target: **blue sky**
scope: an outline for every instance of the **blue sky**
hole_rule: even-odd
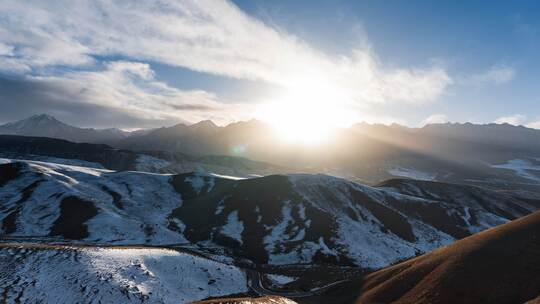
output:
[[[381,111],[391,116],[408,118],[408,123],[413,125],[429,115],[436,113],[445,114],[451,121],[468,121],[489,122],[501,117],[524,115],[535,121],[540,121],[540,88],[537,84],[540,78],[540,2],[534,1],[410,1],[234,1],[245,11],[271,24],[277,24],[297,34],[318,47],[334,53],[346,52],[352,41],[362,38],[355,27],[360,26],[382,60],[399,66],[421,65],[430,60],[440,61],[456,78],[484,72],[493,66],[504,66],[515,70],[515,75],[512,80],[500,85],[483,85],[479,87],[457,86],[451,88],[433,104],[412,109],[409,105],[382,107]]]
[[[312,116],[314,120],[344,121],[395,122],[415,126],[430,122],[506,122],[540,128],[539,52],[540,48],[540,4],[536,1],[381,1],[173,1],[105,3],[100,1],[54,2],[8,1],[0,3],[0,87],[0,100],[9,110],[0,114],[0,122],[15,120],[39,112],[47,112],[70,123],[95,127],[150,127],[211,119],[221,124],[264,116],[263,104],[275,101],[293,103],[291,96],[308,99],[314,96],[321,99],[302,103],[319,111]],[[355,114],[340,120],[342,113]]]

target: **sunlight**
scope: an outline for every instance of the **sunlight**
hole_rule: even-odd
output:
[[[314,145],[323,143],[329,139],[336,128],[345,127],[353,122],[357,118],[352,111],[348,111],[346,106],[349,99],[343,91],[336,87],[330,85],[322,79],[316,79],[312,78],[306,78],[300,82],[295,83],[294,88],[289,90],[281,96],[262,105],[257,114],[258,118],[270,124],[273,128],[280,139],[289,143]]]

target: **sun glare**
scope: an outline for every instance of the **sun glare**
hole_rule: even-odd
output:
[[[312,145],[321,144],[328,140],[336,128],[344,127],[354,121],[353,112],[346,110],[347,99],[344,93],[337,88],[332,87],[325,83],[320,81],[307,81],[295,86],[280,97],[263,104],[259,110],[258,118],[271,124],[277,135],[282,140],[294,144],[307,144]]]

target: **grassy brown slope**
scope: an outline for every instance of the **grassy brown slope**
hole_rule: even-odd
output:
[[[523,303],[540,296],[540,212],[536,212],[528,216],[477,234],[456,242],[433,252],[376,272],[369,275],[363,280],[361,294],[356,301],[357,304],[372,303]]]

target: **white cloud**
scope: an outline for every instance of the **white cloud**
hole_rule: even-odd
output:
[[[497,66],[492,66],[487,70],[483,72],[476,74],[470,75],[462,79],[461,84],[466,85],[476,86],[480,86],[488,84],[494,84],[498,85],[510,82],[514,79],[516,73],[514,68],[504,65],[499,65]]]
[[[526,125],[526,127],[536,129],[540,129],[540,121],[535,121],[537,122],[531,122]]]
[[[497,118],[494,122],[498,124],[507,123],[513,125],[522,125],[525,121],[527,116],[519,114],[515,114],[515,115],[501,117]]]
[[[13,54],[14,47],[12,46],[7,45],[2,43],[0,43],[0,56],[12,56]]]
[[[379,115],[375,114],[363,113],[363,116],[358,120],[354,122],[356,123],[361,122],[371,124],[378,124],[389,125],[396,124],[404,126],[408,126],[409,122],[405,119],[401,117],[390,116],[386,115]]]
[[[420,126],[424,126],[430,124],[439,124],[448,122],[448,118],[446,115],[442,114],[434,114],[424,119],[420,124]]]
[[[315,49],[297,37],[282,30],[269,26],[254,18],[247,15],[230,2],[210,0],[161,1],[35,1],[5,0],[0,3],[0,40],[5,51],[0,56],[0,62],[6,63],[3,67],[11,71],[34,71],[53,65],[62,65],[84,67],[96,64],[93,56],[121,55],[139,61],[150,60],[203,72],[243,79],[259,80],[286,86],[296,86],[307,81],[307,86],[314,89],[322,82],[340,89],[355,104],[378,102],[397,102],[422,103],[436,100],[453,81],[443,68],[435,66],[404,68],[384,66],[370,48],[358,48],[351,51],[349,55],[331,56]],[[506,78],[495,72],[495,77]]]
[[[6,57],[0,56],[0,72],[21,73],[26,73],[31,72],[31,68],[28,65],[17,60],[14,60],[8,57]]]
[[[211,119],[217,123],[226,123],[237,117],[242,117],[242,111],[247,109],[245,105],[241,106],[221,102],[214,94],[199,90],[184,91],[169,86],[154,79],[154,73],[146,63],[120,61],[105,63],[103,69],[96,71],[84,71],[70,72],[56,76],[29,76],[28,79],[41,85],[59,89],[55,90],[49,89],[47,94],[56,96],[48,96],[52,100],[89,104],[109,109],[114,112],[122,111],[143,120],[168,122],[182,120],[190,122],[194,122],[206,119]]]
[[[525,115],[520,114],[516,114],[514,115],[497,118],[494,122],[499,124],[503,123],[507,123],[515,126],[522,125],[526,127],[536,129],[540,129],[540,121],[532,121],[528,119]]]

